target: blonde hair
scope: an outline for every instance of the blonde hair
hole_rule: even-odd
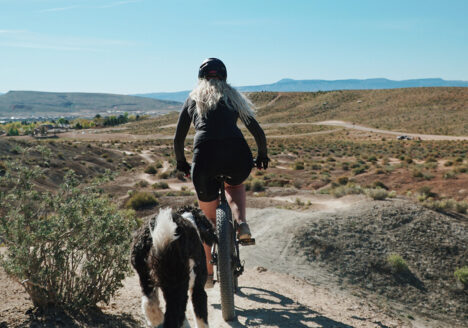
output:
[[[231,86],[225,81],[217,79],[199,79],[198,84],[191,92],[190,96],[196,103],[196,107],[197,113],[201,116],[206,116],[209,111],[215,108],[220,100],[224,100],[229,109],[237,111],[243,121],[249,122],[250,118],[255,117],[254,105],[252,103],[248,98]]]

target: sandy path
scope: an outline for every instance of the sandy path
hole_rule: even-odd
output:
[[[288,250],[298,230],[311,221],[327,218],[331,214],[345,213],[355,206],[365,205],[365,198],[345,202],[347,208],[329,206],[326,210],[316,211],[295,211],[271,208],[247,210],[247,216],[257,242],[256,246],[241,247],[241,256],[245,263],[246,270],[239,280],[240,292],[235,298],[237,321],[225,323],[221,314],[219,286],[207,290],[209,307],[209,322],[211,327],[219,328],[230,327],[284,327],[288,328],[323,327],[329,328],[376,327],[444,327],[443,323],[422,319],[406,308],[398,309],[385,300],[380,305],[354,288],[344,288],[336,276],[324,269],[319,262],[310,262],[300,257],[291,255]],[[108,305],[101,307],[104,313],[115,321],[100,325],[100,327],[116,326],[116,321],[127,319],[127,323],[118,327],[145,327],[140,305],[141,295],[137,276],[133,275],[125,279],[124,285]],[[0,270],[0,287],[5,288],[5,293],[0,292],[2,299],[11,293],[7,303],[0,302],[0,318],[5,318],[6,322],[28,322],[27,310],[31,305],[28,297],[19,285],[5,276],[3,270]],[[195,321],[189,309],[187,315],[192,328]],[[416,319],[411,320],[407,318],[409,313]]]
[[[305,123],[266,123],[262,124],[262,127],[284,127],[302,125],[322,125],[333,126],[370,132],[375,133],[379,133],[393,135],[405,135],[414,138],[420,138],[423,140],[468,140],[468,136],[429,135],[425,134],[409,133],[401,131],[394,131],[379,129],[337,120],[330,120],[326,121]],[[90,133],[86,130],[79,130],[60,134],[61,138],[77,139],[85,141],[134,140],[172,139],[173,135],[154,134],[146,135],[135,135],[127,133]],[[306,133],[290,135],[268,135],[267,138],[283,138],[298,137],[312,135],[326,134],[339,131],[339,128],[330,130]],[[175,127],[174,123],[163,127]],[[186,139],[193,139],[193,135],[188,135]]]
[[[155,162],[153,158],[151,156],[152,152],[149,150],[145,150],[140,154],[140,158],[141,157],[145,160],[150,164]]]
[[[373,128],[342,121],[334,120],[324,121],[313,123],[319,125],[339,126],[345,128],[371,132],[377,133],[381,133],[395,135],[405,135],[414,138],[420,138],[423,140],[468,140],[468,136],[458,136],[436,135],[431,135],[411,133],[395,131],[385,130]]]
[[[235,297],[237,319],[232,322],[224,322],[221,314],[219,285],[207,290],[209,307],[208,311],[210,327],[220,328],[235,327],[288,327],[292,328],[313,327],[336,327],[340,328],[363,327],[379,327],[379,323],[386,327],[412,327],[392,315],[387,315],[378,307],[349,294],[332,290],[323,286],[314,286],[307,282],[289,275],[272,272],[261,267],[247,269],[239,280],[240,286],[239,292]],[[145,327],[141,312],[140,303],[141,296],[137,277],[133,276],[125,279],[124,286],[119,292],[118,296],[114,298],[109,306],[104,307],[104,311],[108,313],[115,313],[123,310],[141,322],[141,327]],[[190,304],[187,308],[187,318],[191,327],[195,326]],[[164,309],[164,301],[162,305]]]
[[[433,325],[414,316],[416,320],[410,320],[386,307],[380,307],[359,294],[353,295],[350,290],[341,288],[336,277],[326,271],[317,263],[311,263],[299,258],[290,256],[287,250],[296,229],[300,229],[303,224],[312,220],[317,220],[340,209],[332,207],[325,211],[300,212],[268,208],[266,209],[248,209],[248,217],[253,233],[257,240],[257,246],[241,247],[241,255],[245,262],[246,270],[239,280],[240,292],[235,298],[237,321],[225,323],[221,314],[219,285],[207,290],[209,306],[209,323],[211,327],[221,328],[228,327],[336,327],[340,328],[363,327],[427,327]],[[126,279],[124,287],[112,302],[111,312],[118,311],[123,305],[126,312],[143,321],[140,306],[140,293],[137,278],[133,276]],[[188,309],[187,314],[190,325],[194,327],[193,314]]]

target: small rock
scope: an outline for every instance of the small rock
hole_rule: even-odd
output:
[[[266,272],[268,270],[264,267],[260,266],[256,268],[257,272],[262,273],[262,272]]]

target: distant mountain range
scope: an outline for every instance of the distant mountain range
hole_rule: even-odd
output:
[[[67,93],[24,91],[11,91],[0,96],[0,116],[5,118],[12,117],[24,118],[31,117],[54,117],[63,116],[70,117],[74,116],[87,117],[92,117],[98,114],[105,114],[130,112],[146,114],[160,114],[175,110],[179,110],[181,105],[179,102],[146,98],[126,95],[107,94],[97,93]]]
[[[401,88],[424,87],[468,87],[468,81],[451,81],[438,78],[416,79],[398,81],[382,78],[376,78],[372,79],[357,79],[335,80],[303,80],[283,79],[275,83],[269,84],[250,86],[241,86],[236,88],[243,92],[275,91],[276,92],[302,92],[323,91],[340,90],[363,89],[388,89]],[[182,91],[178,92],[167,92],[138,94],[135,96],[147,97],[155,99],[184,102],[190,91]]]

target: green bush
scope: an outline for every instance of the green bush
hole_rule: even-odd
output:
[[[339,177],[337,181],[339,185],[345,185],[347,184],[349,180],[348,177],[344,176],[340,176],[342,177]]]
[[[432,191],[430,186],[423,186],[418,189],[418,192],[425,197],[434,197],[435,195]]]
[[[169,178],[169,174],[166,172],[159,174],[159,178],[162,179],[167,179]]]
[[[363,189],[358,185],[351,183],[346,184],[348,185],[343,186],[339,186],[329,191],[333,196],[338,198],[342,197],[346,195],[355,194],[361,194],[363,193]]]
[[[424,176],[422,171],[418,170],[414,170],[412,175],[414,176],[412,177],[419,178],[423,178]]]
[[[457,269],[454,273],[454,275],[458,281],[459,281],[466,287],[468,287],[468,266],[464,266],[464,267]]]
[[[464,201],[458,201],[455,206],[455,210],[459,213],[466,214],[468,209],[468,202]]]
[[[393,273],[399,273],[404,272],[409,270],[407,264],[403,258],[400,255],[396,254],[392,254],[387,257],[387,263],[389,264],[390,268]]]
[[[157,173],[157,170],[155,166],[153,165],[149,165],[144,171],[144,173],[151,174],[153,175]]]
[[[144,180],[141,180],[139,181],[135,184],[137,187],[144,188],[148,187],[149,185],[148,181]]]
[[[387,198],[389,194],[385,189],[379,188],[374,188],[370,189],[366,189],[366,195],[370,197],[374,200],[383,200]]]
[[[357,175],[362,174],[366,172],[366,167],[364,166],[361,166],[354,168],[352,171],[354,175]]]
[[[153,188],[156,189],[169,189],[169,185],[165,182],[159,182],[154,184],[153,183]]]
[[[449,172],[445,172],[443,176],[444,179],[456,179],[457,177],[457,173],[454,171],[447,171]]]
[[[0,176],[4,176],[6,173],[7,168],[4,162],[0,161]]]
[[[263,181],[258,179],[253,179],[251,183],[249,189],[253,191],[254,192],[264,191],[265,190],[264,183]]]
[[[129,208],[136,210],[139,210],[152,207],[158,204],[157,200],[153,194],[149,192],[138,192],[134,194],[127,200],[126,205],[126,207]]]
[[[7,248],[6,256],[1,259],[1,264],[9,275],[22,282],[35,307],[44,308],[51,306],[66,308],[84,308],[93,307],[99,302],[108,303],[110,299],[122,285],[122,281],[130,270],[128,259],[131,233],[135,225],[135,220],[130,212],[119,211],[109,198],[102,194],[97,184],[80,187],[78,178],[71,172],[66,174],[64,183],[56,193],[35,190],[34,180],[42,178],[42,172],[36,168],[29,168],[16,163],[8,167],[7,174],[0,178],[0,188],[8,186],[8,190],[0,195],[0,201],[3,205],[0,211],[0,236]]]
[[[296,170],[303,170],[304,168],[304,162],[298,161],[296,161],[293,166],[293,169]]]
[[[387,190],[389,189],[384,183],[378,180],[376,181],[374,181],[372,185],[374,189],[375,188],[381,188]]]

